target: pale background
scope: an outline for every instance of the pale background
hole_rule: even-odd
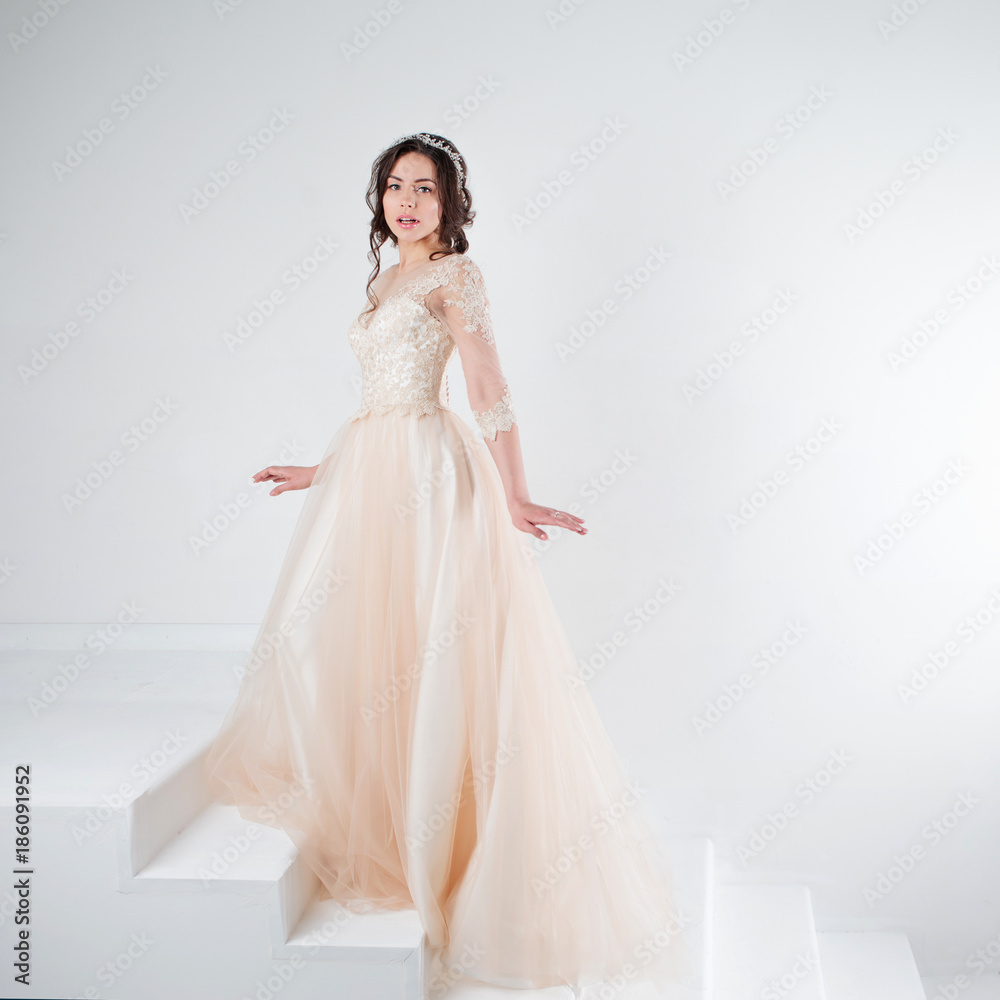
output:
[[[584,515],[589,535],[552,532],[538,559],[580,662],[598,667],[588,684],[631,775],[654,793],[675,832],[709,834],[732,876],[808,882],[820,924],[907,930],[922,974],[951,973],[1000,934],[998,678],[1000,587],[998,333],[1000,8],[990,0],[909,0],[895,6],[898,31],[880,31],[895,5],[877,0],[738,2],[673,3],[601,2],[550,4],[226,2],[123,3],[69,3],[26,45],[9,38],[37,3],[4,4],[0,118],[5,145],[1,223],[3,461],[0,618],[7,623],[106,623],[133,600],[142,623],[258,623],[271,592],[303,495],[269,498],[247,478],[269,462],[314,464],[359,400],[358,370],[345,331],[364,303],[368,218],[364,197],[372,159],[398,135],[426,129],[452,137],[467,157],[477,219],[468,235],[490,291],[499,348],[517,409],[532,499]],[[263,297],[284,286],[285,302],[232,353],[222,338]],[[917,843],[927,854],[886,898],[870,906],[864,891]],[[958,655],[907,702],[896,688],[947,642]],[[798,814],[756,857],[741,861],[737,851],[790,801]],[[114,129],[61,180],[52,166],[105,117]],[[340,246],[297,291],[281,281],[325,237]],[[70,511],[63,496],[119,448],[126,460]],[[189,221],[180,210],[232,159],[241,171]],[[787,478],[738,531],[727,518],[781,469]],[[851,759],[810,802],[797,787],[838,751]],[[19,372],[74,318],[80,332],[27,381]],[[922,834],[965,793],[977,803],[936,845]],[[763,676],[752,658],[780,639],[790,621],[806,631]],[[740,331],[782,292],[794,301],[754,343]],[[745,347],[696,399],[683,391],[736,340]],[[940,309],[945,322],[896,370],[889,357]],[[132,278],[89,323],[77,313],[119,270]],[[279,109],[292,118],[251,162],[241,148]],[[618,309],[567,357],[558,351],[608,298]],[[135,451],[121,441],[162,400],[173,410]],[[524,228],[515,221],[567,169],[573,180]],[[800,468],[785,458],[826,421],[836,428]],[[862,573],[855,560],[895,521],[903,527]],[[376,9],[386,22],[362,51],[343,52]],[[217,514],[225,529],[197,555],[190,543]],[[450,370],[453,406],[470,420],[457,359]],[[122,118],[115,99],[145,82],[144,100]],[[727,195],[717,187],[755,150],[741,186]],[[756,678],[735,707],[725,697],[742,673]],[[706,46],[681,68],[675,58],[700,31]],[[639,272],[653,248],[670,256],[656,271]],[[633,274],[646,279],[629,299],[615,291]],[[802,107],[798,126],[786,136],[777,122]],[[604,149],[598,140],[609,119],[621,127]],[[721,709],[712,726],[695,728],[711,703]],[[677,596],[658,603],[660,581],[674,581]],[[850,235],[865,205],[879,216]],[[925,510],[914,497],[940,480]]]

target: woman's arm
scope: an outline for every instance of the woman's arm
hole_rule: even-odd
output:
[[[549,524],[575,531],[582,536],[588,532],[583,525],[584,519],[567,512],[533,503],[529,497],[524,471],[517,423],[513,424],[510,430],[497,432],[495,440],[485,439],[486,444],[497,466],[506,496],[508,510],[516,527],[545,541],[547,535],[538,525]]]
[[[523,465],[518,428],[508,385],[502,371],[493,332],[489,306],[484,281],[477,265],[467,257],[457,262],[446,284],[432,291],[427,298],[428,309],[440,320],[455,341],[462,364],[470,406],[499,472],[512,520],[517,528],[544,540],[547,536],[538,525],[553,524],[585,534],[581,518],[564,511],[536,504],[530,500]]]

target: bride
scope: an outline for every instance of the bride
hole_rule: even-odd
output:
[[[309,488],[234,702],[207,757],[204,776],[217,799],[236,805],[244,818],[285,829],[319,880],[321,898],[419,912],[431,960],[431,981],[439,994],[460,975],[510,988],[677,981],[691,970],[667,861],[644,816],[641,789],[628,780],[594,706],[524,534],[546,539],[545,524],[587,534],[581,517],[530,500],[510,389],[501,369],[482,271],[468,255],[465,230],[473,221],[465,160],[449,139],[423,132],[398,139],[374,160],[368,195],[372,215],[367,305],[347,333],[362,370],[362,405],[335,433],[321,461],[313,467],[269,466],[253,479],[277,484],[270,494]],[[457,350],[479,436],[450,409],[446,368]],[[388,240],[398,249],[399,262],[381,273],[380,249]]]

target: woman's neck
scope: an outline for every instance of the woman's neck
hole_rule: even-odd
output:
[[[404,275],[420,268],[429,260],[432,253],[445,248],[439,244],[434,246],[422,245],[414,245],[410,246],[398,245],[399,254],[398,273]]]

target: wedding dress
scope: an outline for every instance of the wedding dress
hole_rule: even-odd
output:
[[[613,978],[674,983],[690,969],[669,868],[598,716],[524,533],[513,526],[496,464],[485,444],[448,405],[446,367],[457,347],[475,420],[489,440],[517,422],[496,348],[482,273],[469,256],[456,253],[430,262],[349,328],[350,344],[362,367],[361,407],[337,430],[316,471],[232,706],[208,755],[204,775],[216,799],[238,806],[241,817],[285,829],[321,882],[321,897],[419,911],[438,995],[457,973],[500,986],[533,989],[565,983],[577,989]],[[431,313],[424,299],[436,288],[444,289],[443,319]]]

